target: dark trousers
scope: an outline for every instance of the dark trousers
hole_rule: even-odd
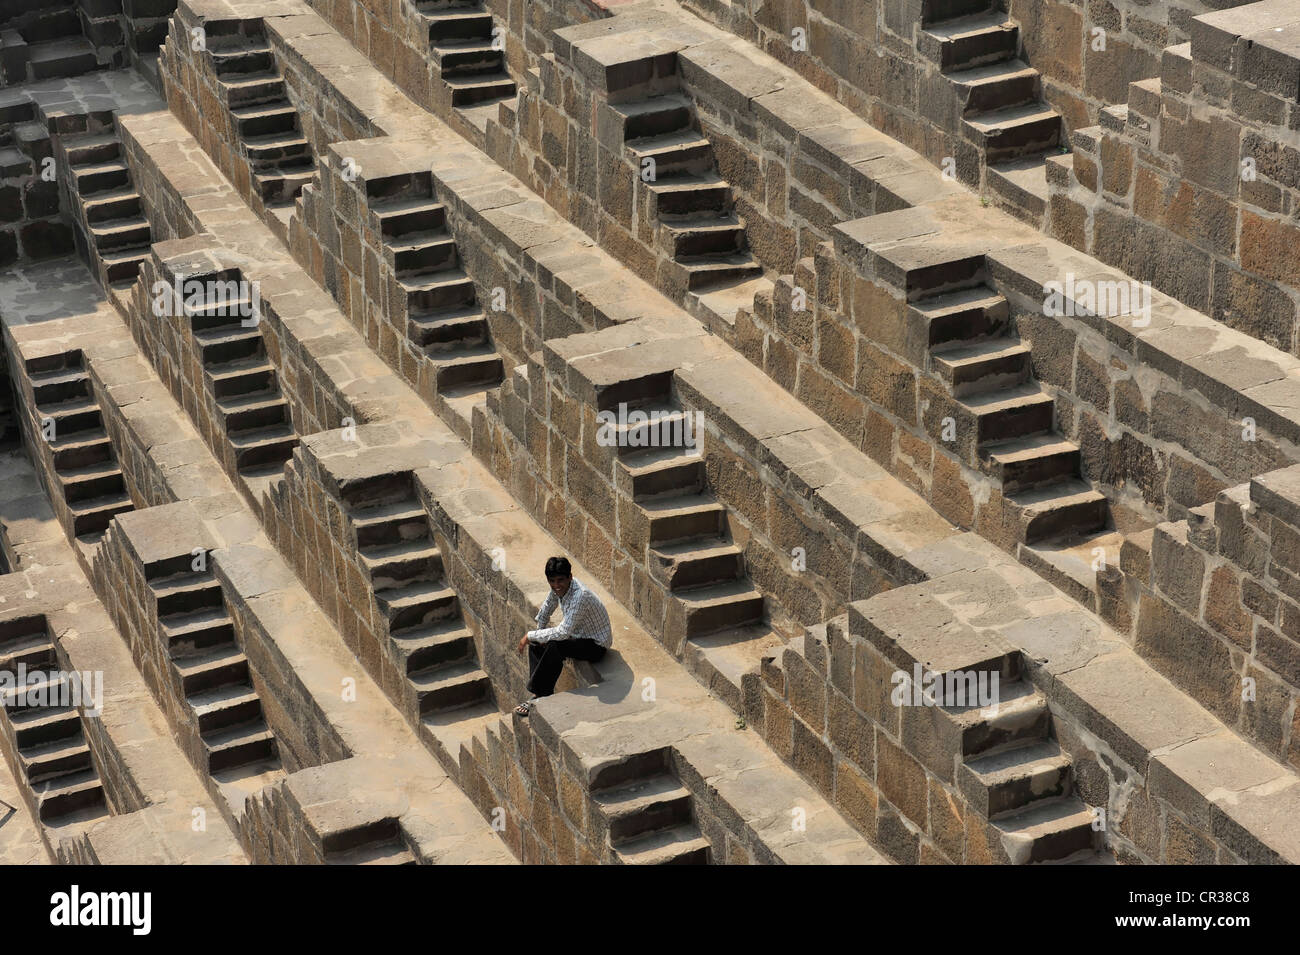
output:
[[[554,640],[543,643],[529,643],[530,678],[527,687],[534,696],[541,697],[552,694],[566,659],[576,659],[596,663],[606,655],[606,648],[590,639],[578,638],[566,640]]]

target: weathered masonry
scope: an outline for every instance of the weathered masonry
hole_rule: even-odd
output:
[[[1300,425],[1294,160],[1300,103],[1300,17],[1277,0],[1248,4],[946,0],[180,0],[0,4],[0,678],[0,798],[14,807],[0,852],[5,863],[574,864],[1300,863]],[[542,564],[562,553],[610,612],[615,649],[599,663],[567,666],[556,692],[520,718],[528,665],[513,649],[546,595]]]

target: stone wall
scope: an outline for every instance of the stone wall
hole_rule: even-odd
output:
[[[1300,551],[1300,487],[1295,466],[1267,473],[1219,493],[1213,502],[1192,510],[1186,520],[1158,525],[1150,535],[1126,544],[1121,566],[1135,622],[1134,646],[1158,669],[1227,724],[1279,759],[1300,766],[1300,586]]]
[[[1291,217],[1300,193],[1293,129],[1298,109],[1295,79],[1300,62],[1285,50],[1286,38],[1297,30],[1290,5],[1267,2],[1198,17],[1189,23],[1190,42],[1165,48],[1159,70],[1128,88],[1127,104],[1101,111],[1098,124],[1075,132],[1072,157],[1064,157],[1049,170],[1054,235],[1232,327],[1293,354],[1297,351],[1297,304],[1300,300],[1296,231]]]
[[[66,254],[74,248],[74,237],[60,209],[68,207],[60,194],[58,178],[47,177],[48,166],[54,159],[51,132],[38,120],[34,102],[26,96],[10,94],[0,105],[0,266],[8,266],[20,261],[38,260]],[[79,130],[77,118],[67,117],[59,126],[59,133],[84,131],[87,118],[82,116]]]

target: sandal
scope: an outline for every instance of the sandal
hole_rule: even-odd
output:
[[[531,710],[538,700],[536,698],[519,703],[515,708],[513,712],[517,715],[526,718],[529,716]]]

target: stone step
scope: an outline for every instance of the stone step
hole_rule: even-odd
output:
[[[644,401],[629,405],[627,414],[620,420],[616,420],[607,433],[607,440],[613,440],[620,456],[634,455],[646,449],[669,449],[681,452],[686,449],[684,445],[693,419],[688,411],[672,403],[664,401]]]
[[[370,209],[378,218],[382,235],[391,239],[411,233],[439,231],[446,228],[445,206],[431,198],[419,197],[404,197],[388,202],[371,202]]]
[[[1068,791],[1071,778],[1071,761],[1053,740],[1027,742],[966,761],[959,768],[958,783],[971,805],[985,816],[992,819],[1021,810],[1038,800],[1062,796]]]
[[[443,578],[443,563],[440,551],[429,539],[402,543],[360,555],[360,562],[368,574],[373,590],[377,592],[417,580],[438,581]]]
[[[444,78],[451,76],[472,76],[490,73],[500,75],[504,74],[504,50],[496,47],[489,31],[487,36],[463,38],[448,38],[432,45],[431,49]]]
[[[1029,379],[1031,371],[1031,351],[1020,342],[1008,339],[992,339],[974,343],[949,345],[931,352],[931,368],[948,386],[950,393],[960,397],[1004,390],[1023,384]]]
[[[34,783],[57,777],[94,769],[91,752],[82,734],[28,749],[18,754],[27,782]]]
[[[745,223],[733,213],[710,220],[681,222],[671,221],[664,223],[661,227],[664,238],[663,245],[668,252],[680,261],[697,256],[715,255],[728,256],[740,253],[746,246]]]
[[[1081,452],[1077,445],[1054,434],[1049,433],[988,444],[981,449],[981,465],[984,470],[999,480],[1004,494],[1011,494],[1056,483],[1079,475]]]
[[[188,613],[173,615],[160,620],[161,631],[171,659],[176,660],[203,655],[218,647],[234,643],[235,638],[233,622],[223,605],[216,607],[205,607]]]
[[[67,677],[58,670],[57,658],[51,644],[45,655],[35,658],[34,662],[27,662],[28,678],[31,682],[7,688],[0,692],[0,706],[10,713],[42,708],[65,700],[72,703],[74,688]],[[13,672],[15,666],[0,665],[0,671]],[[41,677],[33,678],[33,671],[41,673]]]
[[[604,817],[610,845],[616,848],[652,833],[693,822],[691,794],[675,778],[666,773],[598,792],[593,794],[593,801]]]
[[[133,510],[134,504],[128,494],[124,490],[116,493],[111,493],[101,497],[69,503],[73,521],[74,536],[98,535],[104,532],[115,515]]]
[[[1056,587],[1094,612],[1098,611],[1098,559],[1103,558],[1107,566],[1119,567],[1121,549],[1126,537],[1123,531],[1103,528],[1095,533],[1065,535],[1036,544],[1022,544],[1017,553],[1018,559]]]
[[[680,497],[654,499],[640,504],[649,521],[648,544],[653,547],[691,539],[719,537],[725,530],[726,509],[709,495],[700,494]]]
[[[100,193],[92,197],[79,196],[83,216],[88,223],[96,223],[130,218],[142,216],[142,208],[139,194],[133,187],[129,186]]]
[[[1005,496],[1006,503],[1015,509],[1020,542],[1032,544],[1061,535],[1091,533],[1105,527],[1108,520],[1109,510],[1107,499],[1082,481],[1072,480]]]
[[[1006,107],[1037,102],[1041,99],[1041,77],[1039,72],[1019,60],[1013,59],[999,62],[982,64],[948,74],[956,89],[959,103],[964,114],[980,114]]]
[[[714,153],[708,140],[692,128],[688,126],[668,132],[637,138],[627,142],[629,152],[636,165],[636,172],[646,183],[667,177],[685,175],[702,175],[713,171],[715,167]]]
[[[992,821],[992,826],[1000,835],[1004,853],[1011,864],[1025,864],[1059,859],[1094,848],[1093,815],[1081,800],[1073,797],[1039,800],[1019,812]]]
[[[16,746],[21,751],[63,740],[82,737],[82,729],[78,711],[70,707],[32,707],[9,715]]]
[[[987,166],[986,181],[987,190],[1004,200],[998,204],[1009,208],[1019,218],[1035,226],[1041,225],[1049,199],[1047,176],[1046,154],[1040,153]]]
[[[186,573],[150,582],[150,586],[155,598],[156,612],[159,619],[163,620],[199,612],[225,609],[221,584],[208,572],[196,573]]]
[[[205,367],[214,368],[236,362],[246,361],[255,357],[264,360],[264,343],[260,329],[255,327],[244,327],[238,323],[195,331],[194,337],[199,350],[201,360]]]
[[[213,773],[245,766],[251,763],[278,760],[276,739],[263,719],[259,718],[248,723],[222,729],[202,737],[207,757],[209,773]]]
[[[712,220],[731,212],[732,197],[729,183],[715,174],[673,176],[646,184],[650,197],[650,216],[659,219],[669,216],[706,216]]]
[[[210,49],[215,74],[222,80],[238,74],[260,74],[276,72],[274,56],[269,46],[264,41],[250,43],[226,49]]]
[[[693,107],[689,100],[679,94],[670,94],[636,102],[609,104],[623,119],[623,141],[634,141],[689,129],[692,125]]]
[[[1051,725],[1051,718],[1046,699],[1033,685],[1024,680],[1006,681],[999,680],[996,705],[987,707],[972,705],[961,707],[944,707],[960,733],[959,755],[969,759],[997,752],[1006,748],[1047,739]]]
[[[63,470],[56,473],[65,501],[71,503],[118,495],[126,491],[122,472],[116,462],[98,462],[81,468]]]
[[[229,397],[256,393],[279,392],[273,367],[263,356],[259,355],[243,361],[226,363],[216,368],[207,369],[206,373],[213,387],[214,397],[221,399]]]
[[[406,293],[408,313],[423,313],[458,307],[469,306],[476,301],[475,285],[461,269],[444,273],[418,276],[397,276],[398,283]]]
[[[151,242],[152,234],[148,221],[139,215],[119,219],[87,223],[93,245],[102,254],[116,249],[147,247]]]
[[[369,548],[391,546],[403,542],[429,539],[428,515],[418,502],[408,500],[372,507],[355,509],[349,513],[356,535],[358,549],[367,553]]]
[[[74,435],[98,429],[102,432],[103,421],[101,409],[95,401],[88,397],[70,399],[58,405],[50,405],[41,409],[41,425],[44,429],[47,420],[52,422],[54,437]]]
[[[62,141],[69,167],[74,168],[108,163],[121,159],[121,144],[115,131],[71,137],[64,137]]]
[[[204,653],[189,657],[173,660],[173,666],[180,678],[183,692],[187,698],[202,692],[230,686],[251,686],[247,657],[234,643],[223,646],[219,646]]]
[[[919,33],[917,47],[919,54],[939,66],[942,71],[958,70],[1014,57],[1018,47],[1018,27],[1006,14],[996,10],[971,15],[928,26]]]
[[[385,243],[385,258],[399,277],[431,273],[445,273],[456,269],[459,265],[459,256],[455,241],[444,231],[423,233],[410,233],[388,239]]]
[[[303,188],[311,182],[315,175],[315,163],[307,162],[297,166],[287,166],[257,171],[254,175],[258,194],[267,205],[282,205],[291,203],[297,199]]]
[[[619,459],[620,479],[635,501],[641,502],[664,496],[694,495],[703,491],[705,479],[703,456],[690,449],[663,447],[665,448],[632,449]]]
[[[1061,130],[1061,117],[1055,110],[1043,103],[1029,103],[997,109],[969,117],[963,121],[963,131],[983,152],[988,163],[994,163],[1027,155],[1044,152],[1059,145]]]
[[[298,113],[287,98],[279,101],[232,108],[230,113],[240,140],[246,142],[252,138],[274,135],[300,134]]]
[[[416,691],[420,714],[426,714],[450,710],[481,703],[489,698],[491,691],[490,681],[477,662],[472,660],[437,665],[433,667],[408,674],[408,679]]]
[[[747,251],[730,255],[698,256],[681,257],[675,261],[686,270],[686,287],[695,292],[701,291],[720,285],[725,282],[735,282],[757,277],[763,274],[763,267]]]
[[[33,79],[37,81],[48,79],[79,76],[97,69],[98,63],[93,46],[84,37],[58,39],[28,46],[28,65]]]
[[[730,542],[704,540],[657,546],[649,549],[647,569],[651,576],[675,592],[738,579],[744,575],[744,563],[741,549]]]
[[[472,632],[464,624],[462,618],[456,617],[437,622],[428,626],[409,629],[391,635],[395,649],[405,662],[405,670],[408,674],[441,666],[473,659],[475,652]]]
[[[1026,437],[1050,431],[1054,425],[1054,399],[1033,382],[993,392],[971,395],[954,399],[964,416],[974,423],[976,431],[976,444],[981,447],[988,443],[1020,437]]]
[[[916,335],[930,348],[950,343],[965,342],[1002,336],[1007,329],[1009,321],[1009,307],[1005,298],[984,286],[980,286],[925,298],[910,307],[908,316],[916,326]]]
[[[236,435],[251,431],[282,425],[286,427],[291,427],[291,416],[289,407],[284,398],[277,393],[266,393],[227,397],[218,400],[217,404],[226,435]]]
[[[142,263],[149,257],[151,249],[147,244],[141,247],[125,247],[99,252],[98,258],[105,271],[107,281],[114,284],[136,281]]]
[[[23,635],[6,642],[0,649],[0,672],[15,672],[19,665],[25,665],[28,670],[49,668],[53,666],[56,658],[53,643],[47,631],[42,630]]]
[[[700,865],[709,864],[711,860],[711,846],[693,822],[650,833],[637,839],[624,842],[615,850],[618,857],[625,865]]]
[[[921,0],[921,20],[923,27],[949,20],[987,13],[993,5],[992,0]]]
[[[50,445],[53,455],[53,462],[56,471],[81,467],[112,459],[113,453],[111,442],[106,433],[101,429],[64,436],[58,436]]]
[[[192,304],[187,301],[184,306],[184,313],[190,320],[191,329],[195,332],[232,332],[240,329],[249,330],[255,328],[256,302],[238,293],[236,297],[214,296],[212,301],[206,300]]]
[[[492,15],[479,7],[467,9],[446,9],[422,14],[428,25],[428,37],[430,44],[453,40],[491,38],[494,25]]]
[[[42,822],[49,822],[76,812],[105,805],[105,793],[94,767],[77,772],[64,774],[32,785],[38,805],[38,816]]]
[[[285,164],[298,163],[313,158],[310,144],[296,128],[288,131],[249,136],[244,139],[243,146],[246,155],[255,168],[277,167]]]
[[[321,833],[321,845],[327,859],[357,849],[383,843],[401,841],[401,830],[395,818],[385,818]]]
[[[426,354],[435,367],[436,385],[439,392],[449,389],[470,386],[494,386],[504,379],[504,363],[499,353],[489,344],[485,344],[453,350],[446,350],[426,348]]]
[[[248,72],[229,74],[219,77],[220,86],[227,105],[232,108],[250,107],[287,100],[284,78],[274,69]]]
[[[325,861],[329,865],[417,865],[418,861],[405,843],[393,841],[369,844],[327,857]]]
[[[476,306],[466,306],[433,313],[409,315],[407,327],[409,340],[429,353],[464,347],[473,347],[486,345],[490,337],[490,329],[486,314]]]
[[[390,634],[409,629],[427,626],[437,621],[459,616],[459,602],[455,591],[441,583],[419,582],[389,589],[375,595],[387,618]]]
[[[241,472],[252,469],[281,465],[291,457],[299,441],[298,435],[288,423],[227,435],[235,455],[236,469]]]
[[[130,187],[131,182],[129,170],[124,159],[119,158],[101,162],[71,168],[76,191],[79,196],[89,196]]]
[[[238,725],[245,724],[262,718],[263,714],[260,698],[250,685],[234,684],[196,693],[188,697],[200,734],[211,735]]]
[[[680,592],[673,595],[682,604],[685,616],[685,636],[689,638],[711,634],[724,629],[744,627],[761,622],[764,611],[764,598],[748,579],[719,583]]]
[[[451,88],[452,104],[455,108],[478,105],[515,96],[517,88],[515,83],[505,72],[498,74],[473,74],[466,76],[444,76],[443,81]]]
[[[29,375],[35,404],[43,412],[47,406],[55,406],[70,402],[79,402],[90,398],[91,392],[89,374],[83,369],[78,367],[57,369],[47,373],[35,373]]]

